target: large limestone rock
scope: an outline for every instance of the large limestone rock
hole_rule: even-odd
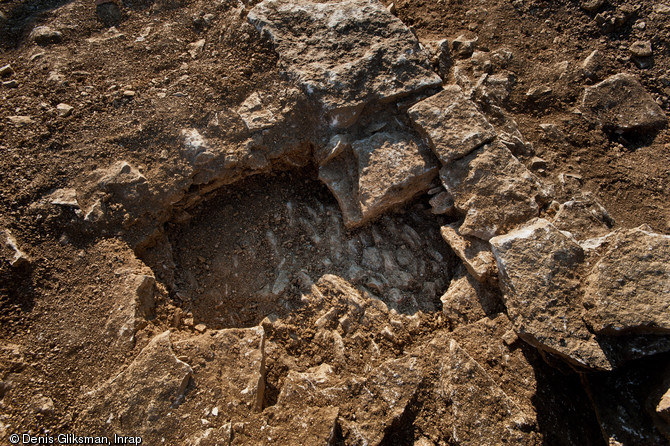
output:
[[[319,3],[307,1],[265,0],[251,10],[247,18],[256,28],[270,36],[278,53],[282,66],[304,91],[321,102],[327,115],[328,123],[334,127],[346,127],[354,123],[364,106],[371,101],[390,101],[407,94],[441,84],[441,79],[429,69],[426,57],[413,33],[378,1],[356,0],[347,0],[335,3]]]
[[[387,430],[401,419],[418,390],[423,378],[423,373],[420,361],[417,357],[406,356],[398,359],[389,360],[372,369],[363,376],[355,375],[339,376],[329,364],[322,364],[303,372],[289,372],[279,395],[276,406],[287,412],[294,410],[298,407],[338,407],[347,416],[341,415],[340,421],[355,439],[354,444],[363,444],[378,445],[384,438]]]
[[[441,297],[443,313],[452,328],[461,325],[473,323],[487,316],[491,316],[504,310],[500,296],[475,279],[463,268],[456,273],[448,289]]]
[[[150,441],[149,434],[166,428],[163,424],[168,413],[182,402],[186,388],[192,375],[192,370],[189,365],[177,359],[172,350],[169,332],[165,332],[153,339],[126,369],[108,381],[84,396],[84,409],[79,418],[79,430],[92,435],[96,433],[110,435],[117,434],[139,436],[144,436],[146,441]]]
[[[598,342],[583,321],[581,285],[577,275],[584,256],[583,250],[572,238],[558,230],[549,222],[543,219],[536,219],[524,226],[503,236],[494,237],[490,241],[498,265],[500,278],[509,315],[519,336],[536,347],[560,356],[574,365],[599,370],[610,370],[612,366]]]
[[[552,221],[552,222],[557,229],[570,232],[576,240],[583,240],[605,236],[609,233],[614,221],[610,216],[607,211],[595,198],[591,193],[585,193],[566,202],[560,205],[559,209]]]
[[[667,118],[662,110],[645,89],[634,77],[628,74],[623,73],[612,76],[601,82],[585,89],[581,109],[587,118],[601,125],[607,130],[624,131],[637,131],[662,127],[666,124]]]
[[[617,334],[624,332],[647,333],[670,333],[670,236],[653,233],[643,227],[618,233],[610,248],[593,268],[585,283],[586,292],[584,302],[589,310],[585,318],[596,333]]]
[[[488,243],[480,239],[474,237],[462,236],[459,231],[457,224],[444,225],[441,229],[441,234],[443,238],[456,254],[460,258],[470,274],[477,280],[481,282],[491,281],[497,279],[497,270],[496,263]]]
[[[496,235],[502,234],[517,225],[538,216],[540,205],[551,194],[502,143],[494,142],[480,148],[469,155],[442,168],[440,177],[445,187],[453,198],[456,209],[466,216],[459,230],[462,235],[477,237],[486,241]]]
[[[441,92],[418,103],[409,109],[408,113],[416,128],[428,142],[430,147],[438,157],[443,164],[448,165],[453,161],[465,156],[482,145],[491,141],[496,136],[496,132],[486,119],[479,111],[473,102],[466,97],[458,85],[447,85]]]
[[[218,330],[197,336],[191,336],[174,342],[174,350],[181,357],[194,364],[204,357],[209,360],[201,367],[196,369],[196,379],[199,385],[191,397],[212,400],[223,414],[228,417],[249,415],[252,411],[260,411],[263,405],[265,386],[265,333],[261,326],[251,328]]]
[[[406,202],[418,194],[427,190],[437,173],[437,167],[432,155],[419,139],[408,133],[400,132],[381,132],[349,144],[344,142],[339,154],[332,157],[319,169],[319,177],[329,188],[336,198],[343,213],[344,222],[347,227],[358,226],[375,218],[385,211]]]
[[[155,304],[156,281],[150,269],[135,259],[131,266],[115,271],[115,276],[119,277],[119,282],[112,290],[114,305],[105,325],[105,331],[114,344],[131,349],[134,345],[136,331],[153,315]]]
[[[508,396],[477,361],[452,338],[449,344],[447,368],[442,386],[451,401],[452,419],[454,424],[452,430],[454,439],[458,445],[480,445],[484,438],[502,444],[542,444],[538,439],[534,439],[532,434],[527,432],[530,421],[519,405]]]

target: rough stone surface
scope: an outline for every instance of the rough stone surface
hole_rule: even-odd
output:
[[[10,265],[15,268],[21,268],[30,265],[31,261],[30,257],[20,248],[17,241],[10,231],[5,229],[6,230],[0,230],[0,239],[2,246],[2,250],[6,252],[6,257]]]
[[[582,248],[570,237],[561,232],[545,219],[537,219],[503,236],[493,237],[490,241],[498,266],[500,279],[508,312],[519,336],[536,347],[558,355],[575,365],[600,370],[610,370],[612,366],[598,342],[582,320],[583,312],[581,289],[577,274],[584,255]]]
[[[37,44],[42,45],[47,45],[62,42],[62,33],[47,26],[37,26],[31,33],[31,37]]]
[[[447,372],[443,384],[451,402],[452,417],[454,421],[453,432],[454,440],[461,445],[476,445],[481,444],[482,439],[493,439],[497,442],[515,444],[540,444],[531,440],[532,436],[523,431],[531,423],[522,410],[495,382],[479,363],[453,339],[449,343]]]
[[[627,132],[663,127],[667,123],[667,118],[662,110],[636,79],[628,74],[617,74],[595,85],[585,89],[582,104],[582,110],[587,118],[601,125],[606,129]]]
[[[174,349],[177,354],[185,357],[187,362],[196,363],[203,357],[209,358],[206,364],[196,369],[196,378],[200,389],[191,398],[209,400],[221,410],[221,415],[229,418],[248,414],[262,410],[265,388],[265,333],[261,326],[251,328],[215,330],[201,335],[180,340],[174,342]],[[201,394],[207,391],[207,395]]]
[[[476,280],[461,268],[455,275],[448,289],[441,297],[443,313],[451,327],[473,323],[487,316],[491,316],[504,310],[501,297],[495,292]]]
[[[610,216],[607,211],[595,198],[591,193],[585,193],[580,196],[561,204],[552,222],[557,229],[570,232],[576,240],[584,240],[603,236],[609,233],[614,221]]]
[[[494,129],[479,111],[473,102],[468,99],[458,85],[449,85],[444,87],[443,91],[420,102],[409,109],[409,115],[418,131],[424,136],[430,147],[444,165],[448,165],[453,161],[465,156],[482,145],[491,141],[497,135]]]
[[[328,116],[328,123],[334,127],[346,127],[354,123],[363,107],[371,101],[389,101],[410,93],[441,84],[441,79],[428,68],[426,57],[413,33],[397,18],[388,12],[384,5],[377,1],[349,0],[339,2],[336,6],[306,1],[266,0],[249,11],[248,19],[258,29],[270,36],[279,55],[283,68],[295,79],[305,92],[321,101]]]
[[[609,249],[594,267],[585,282],[586,291],[584,301],[588,309],[586,320],[597,333],[614,334],[625,332],[648,333],[670,333],[670,236],[654,233],[642,227],[619,233]]]
[[[441,228],[441,234],[443,238],[456,254],[463,262],[469,273],[478,281],[483,282],[497,280],[497,270],[496,263],[488,243],[480,239],[474,237],[462,236],[459,231],[458,224],[454,224],[446,225]]]
[[[437,173],[437,168],[431,154],[421,141],[409,134],[396,132],[392,133],[382,132],[361,140],[355,141],[338,156],[333,158],[319,169],[319,177],[329,188],[336,198],[342,210],[345,225],[349,227],[358,226],[373,219],[389,209],[403,204],[418,194],[427,190]]]
[[[503,234],[515,226],[537,216],[539,212],[539,203],[545,202],[550,193],[502,143],[495,142],[479,149],[464,158],[442,168],[439,175],[447,190],[453,198],[457,210],[466,216],[459,230],[462,235],[477,237],[486,241],[496,235]]]
[[[192,375],[192,370],[189,365],[177,359],[172,350],[169,332],[164,332],[153,339],[126,369],[94,390],[85,395],[83,403],[85,408],[78,421],[78,426],[93,436],[93,432],[109,434],[142,435],[148,438],[150,432],[159,430],[168,412],[182,402],[186,388]]]
[[[670,423],[670,389],[664,393],[660,401],[656,407],[656,412],[666,423]]]
[[[105,330],[110,340],[115,344],[129,348],[133,347],[135,343],[135,336],[138,329],[142,324],[146,324],[146,319],[152,316],[154,312],[156,285],[152,271],[137,259],[134,265],[119,269],[115,273],[119,281],[112,289],[114,305],[105,325]]]
[[[299,406],[326,407],[341,404],[347,399],[353,405],[356,421],[347,422],[348,428],[357,432],[358,440],[364,444],[378,444],[384,437],[384,431],[401,419],[422,380],[422,375],[417,358],[410,357],[385,362],[366,377],[349,377],[344,379],[338,376],[330,365],[326,364],[313,368],[303,373],[289,373],[278,399],[278,406]]]

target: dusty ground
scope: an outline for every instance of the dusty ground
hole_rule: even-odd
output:
[[[12,268],[4,255],[0,262],[0,442],[12,432],[69,432],[77,423],[80,396],[128,364],[153,336],[169,328],[187,338],[199,323],[211,329],[254,326],[269,315],[288,319],[308,339],[310,327],[300,325],[301,315],[301,292],[325,273],[341,275],[407,316],[418,314],[428,330],[451,330],[441,316],[440,297],[453,277],[458,262],[437,231],[449,218],[430,214],[425,194],[408,206],[356,231],[345,231],[337,204],[311,166],[255,177],[208,193],[206,201],[171,216],[157,245],[132,251],[136,240],[116,227],[90,232],[76,226],[77,215],[67,207],[47,209],[36,204],[55,189],[86,184],[92,171],[124,159],[158,184],[174,185],[184,181],[179,155],[182,128],[207,128],[209,136],[233,145],[241,141],[239,123],[225,116],[255,90],[282,88],[272,44],[247,23],[245,13],[258,2],[167,0],[126,2],[122,24],[111,30],[98,22],[92,1],[3,0],[0,4],[0,66],[11,64],[0,90],[0,227],[9,229],[31,260],[29,267]],[[476,35],[478,49],[508,48],[514,56],[508,68],[517,80],[505,108],[547,167],[535,172],[559,186],[556,199],[561,202],[578,191],[591,191],[604,204],[618,227],[631,228],[646,223],[659,233],[670,234],[670,129],[637,136],[609,134],[585,123],[573,113],[584,87],[622,71],[633,73],[667,114],[670,109],[670,13],[654,10],[655,1],[610,0],[593,12],[583,8],[579,1],[505,0],[396,1],[397,16],[423,41]],[[133,261],[135,253],[152,268],[157,280],[157,306],[147,323],[140,327],[133,348],[112,345],[104,331],[90,327],[103,326],[114,304],[110,285],[119,279],[114,272]],[[574,437],[563,437],[547,413],[541,414],[544,444],[604,444],[578,375],[567,369],[565,378],[532,351],[530,355],[543,382],[537,393],[555,392],[564,378],[573,408],[559,415],[570,423],[585,423]],[[370,246],[412,257],[398,267],[411,276],[406,282],[379,287],[369,276],[356,278],[347,257]],[[436,401],[421,394],[408,424],[439,436]],[[269,338],[296,357],[303,371],[326,360],[312,344],[292,346],[273,333]],[[289,367],[275,350],[268,363],[269,406]],[[577,83],[571,73],[593,50],[601,51],[603,64],[593,76]],[[45,23],[62,33],[61,41],[39,46],[30,37],[31,30]],[[636,40],[651,40],[654,55],[639,61],[630,57],[629,46]],[[407,431],[396,426],[397,444],[414,444]],[[552,89],[539,97],[527,95],[530,88],[548,84]],[[69,115],[61,116],[55,107],[63,102],[74,107]],[[395,269],[382,263],[369,269],[382,274]],[[409,350],[423,338],[414,336],[408,346],[389,349]],[[10,121],[9,116],[30,116],[26,124]],[[188,45],[201,39],[207,42],[199,52]],[[614,24],[599,24],[598,15],[615,18]],[[546,132],[539,125],[556,124],[559,133]],[[570,68],[562,75],[561,63],[567,61]],[[210,125],[216,116],[225,125]],[[286,284],[276,281],[284,270]],[[54,406],[43,408],[45,396]],[[530,156],[520,159],[530,168]]]

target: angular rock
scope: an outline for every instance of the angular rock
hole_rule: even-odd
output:
[[[662,110],[645,89],[634,77],[628,74],[618,74],[608,78],[601,82],[585,89],[581,108],[586,118],[603,126],[606,131],[639,131],[663,127],[667,123],[667,118]]]
[[[29,116],[8,116],[9,121],[14,125],[18,127],[21,127],[29,125],[34,123],[35,121]]]
[[[35,42],[40,45],[45,45],[62,42],[62,33],[47,26],[39,26],[34,28],[30,35]]]
[[[557,229],[570,232],[576,240],[584,240],[603,236],[609,233],[614,221],[610,216],[607,211],[595,198],[591,193],[585,193],[580,196],[561,204],[557,213],[552,222]]]
[[[453,439],[460,445],[482,445],[482,439],[489,439],[501,444],[542,444],[532,440],[532,436],[526,432],[530,421],[522,410],[495,382],[492,378],[474,358],[459,346],[458,342],[452,339],[449,344],[447,369],[441,385],[451,402]]]
[[[641,41],[639,40],[632,43],[629,49],[631,53],[634,57],[649,57],[653,54],[652,45],[650,41]]]
[[[47,197],[52,204],[66,207],[79,208],[79,204],[77,200],[77,194],[75,189],[66,188],[56,190]]]
[[[381,132],[364,139],[353,142],[348,150],[343,150],[340,155],[333,158],[319,168],[319,177],[329,188],[337,200],[343,213],[344,224],[349,228],[361,225],[377,217],[389,209],[403,204],[418,194],[427,190],[437,173],[437,168],[431,154],[421,141],[407,133],[393,132]]]
[[[501,298],[472,277],[466,271],[462,270],[457,272],[447,290],[440,299],[442,303],[442,311],[451,327],[455,327],[473,323],[485,317],[504,311]]]
[[[620,232],[586,279],[584,303],[588,309],[585,319],[595,332],[606,334],[617,334],[625,332],[646,333],[670,333],[670,236],[651,232],[642,227]]]
[[[220,445],[243,446],[252,446],[277,444],[314,445],[337,446],[337,435],[340,429],[339,422],[339,409],[335,407],[293,407],[288,412],[282,407],[273,406],[265,411],[264,416],[252,421],[236,423],[231,427],[231,432],[221,432],[208,442],[202,442],[200,446],[216,446]],[[226,442],[226,438],[230,438],[230,443]]]
[[[377,445],[384,437],[385,430],[400,420],[411,400],[415,395],[422,380],[422,375],[417,358],[404,357],[385,362],[369,373],[368,377],[352,376],[348,378],[342,378],[336,375],[332,367],[324,363],[305,372],[289,372],[277,401],[277,406],[287,410],[296,407],[326,407],[339,406],[341,411],[354,415],[349,419],[342,420],[351,430],[355,431],[361,444]]]
[[[293,100],[302,94],[296,88],[290,88],[282,93],[282,97],[279,98],[262,91],[257,91],[248,96],[240,106],[237,111],[244,123],[251,132],[261,131],[271,128],[286,119],[285,115],[291,112]]]
[[[74,108],[70,105],[65,103],[59,103],[56,107],[58,115],[61,117],[65,117],[70,116]]]
[[[658,415],[664,419],[668,423],[670,423],[670,388],[662,397],[660,401],[656,407],[656,411]]]
[[[5,230],[0,231],[0,239],[5,248],[8,250],[8,258],[10,265],[15,268],[21,268],[30,265],[31,261],[30,257],[20,249],[18,243],[10,231],[5,229]]]
[[[594,336],[583,321],[582,293],[577,275],[584,256],[582,248],[570,237],[556,228],[549,222],[543,219],[537,219],[505,235],[492,238],[490,242],[498,265],[500,280],[508,313],[520,337],[532,345],[563,358],[573,365],[598,370],[611,370],[612,365]]]
[[[261,326],[251,328],[218,330],[180,340],[174,342],[174,350],[180,357],[184,356],[188,362],[196,363],[203,357],[208,358],[207,363],[197,371],[197,378],[200,390],[194,391],[193,398],[204,398],[215,402],[226,417],[245,416],[262,409],[265,392],[265,332]]]
[[[454,224],[446,225],[441,228],[441,234],[443,238],[456,254],[463,262],[469,273],[477,280],[482,283],[497,279],[497,270],[496,263],[488,243],[478,238],[460,235],[458,226],[455,222]]]
[[[540,204],[546,201],[550,193],[501,142],[494,142],[477,150],[469,155],[442,168],[440,172],[440,177],[449,194],[453,197],[456,209],[466,217],[459,230],[462,235],[475,237],[485,240],[506,232],[517,225],[538,216]]]
[[[172,350],[170,340],[170,332],[164,332],[153,339],[126,369],[83,397],[83,410],[78,419],[78,426],[80,430],[92,433],[144,436],[147,442],[151,432],[160,431],[166,415],[183,401],[185,391],[193,372],[189,365],[177,359]]]
[[[431,213],[438,215],[442,214],[446,214],[448,215],[454,213],[454,204],[453,199],[446,191],[442,191],[434,196],[428,201],[431,206]]]
[[[265,0],[253,8],[248,15],[248,19],[258,30],[268,34],[272,40],[283,67],[305,92],[322,102],[329,124],[333,127],[347,127],[353,124],[366,104],[373,101],[390,101],[413,92],[441,85],[441,79],[429,69],[426,57],[413,33],[397,18],[391,15],[381,2],[360,0],[345,0],[332,5],[307,1]]]
[[[115,271],[115,275],[120,279],[118,284],[112,288],[114,305],[105,325],[105,331],[108,335],[108,339],[112,340],[116,344],[131,348],[135,345],[135,335],[138,330],[154,312],[156,284],[152,271],[136,259],[135,265]]]
[[[473,102],[468,99],[458,85],[447,85],[441,92],[418,103],[409,109],[408,113],[417,129],[427,141],[430,147],[444,165],[448,165],[453,161],[467,155],[482,145],[489,142],[495,138],[496,132],[486,119],[479,111]]]

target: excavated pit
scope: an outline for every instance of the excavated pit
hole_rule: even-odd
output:
[[[403,209],[388,214],[370,224],[354,230],[345,229],[337,202],[324,185],[317,180],[314,169],[304,169],[267,176],[256,176],[222,189],[212,198],[192,210],[188,222],[174,226],[169,235],[176,267],[174,297],[185,312],[192,314],[194,324],[203,323],[212,328],[252,327],[268,316],[283,317],[301,307],[301,295],[324,274],[336,274],[348,280],[358,288],[403,313],[432,312],[441,310],[440,297],[450,282],[457,259],[440,236],[439,230],[444,218],[431,214],[425,195]]]

